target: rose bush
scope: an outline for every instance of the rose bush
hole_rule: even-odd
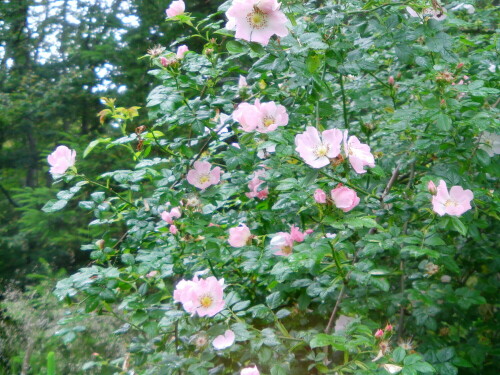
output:
[[[101,236],[81,248],[91,252],[92,264],[59,283],[55,293],[63,300],[85,306],[81,314],[110,314],[125,323],[116,333],[133,332],[128,357],[89,361],[88,368],[115,365],[114,373],[145,374],[418,374],[495,373],[491,348],[495,338],[498,273],[495,245],[498,233],[498,156],[484,148],[484,139],[495,139],[498,123],[496,76],[488,69],[495,60],[488,4],[474,13],[448,11],[446,18],[425,16],[423,3],[411,3],[415,17],[406,12],[407,3],[357,2],[346,3],[261,0],[223,2],[219,13],[199,21],[177,0],[169,9],[169,22],[178,22],[193,31],[180,42],[188,46],[192,37],[206,41],[203,49],[175,56],[176,44],[162,56],[151,56],[151,75],[159,83],[148,96],[149,125],[134,123],[136,109],[119,108],[108,98],[101,117],[120,122],[123,136],[118,139],[101,138],[91,143],[83,155],[91,157],[93,147],[127,148],[134,168],[114,170],[95,177],[70,168],[61,179],[71,186],[43,208],[47,211],[60,210],[76,192],[87,189],[93,193],[79,205],[94,217],[90,225],[101,229]],[[467,85],[452,85],[464,73],[471,79]],[[443,9],[433,1],[433,11],[442,15]]]

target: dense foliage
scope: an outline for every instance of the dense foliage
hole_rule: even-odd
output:
[[[276,36],[256,35],[268,26],[262,17],[278,11],[269,0],[260,0],[240,18],[259,25],[249,34],[238,28],[237,1],[222,4],[217,13],[200,21],[190,16],[191,6],[168,22],[191,27],[194,32],[169,50],[156,49],[148,54],[157,84],[146,100],[150,126],[138,120],[138,109],[104,97],[100,119],[118,124],[122,136],[97,138],[73,162],[70,149],[59,149],[50,163],[57,183],[64,188],[43,207],[46,212],[60,211],[80,192],[90,192],[89,198],[77,204],[95,217],[89,222],[95,237],[81,248],[90,253],[93,263],[57,284],[56,296],[73,306],[74,317],[110,315],[125,323],[116,332],[128,346],[126,355],[89,360],[82,370],[103,374],[251,374],[255,365],[262,374],[372,374],[376,373],[429,374],[495,374],[499,266],[496,245],[498,226],[498,128],[498,39],[494,32],[496,12],[490,2],[477,3],[474,11],[455,2],[443,9],[435,2],[378,2],[282,1],[286,32],[282,28],[283,17],[275,16]],[[94,177],[84,166],[105,151],[128,159],[134,166],[114,168]],[[235,20],[237,35],[226,27],[226,12]],[[70,324],[63,335],[69,343],[76,335]],[[175,53],[181,43],[195,51]],[[203,40],[204,46],[197,51],[190,43]],[[310,134],[323,133],[321,145]]]
[[[48,217],[39,210],[47,200],[57,192],[46,169],[46,157],[58,143],[63,142],[82,153],[89,141],[100,135],[118,136],[119,131],[112,126],[101,126],[96,114],[100,109],[100,97],[104,95],[118,97],[123,105],[144,105],[147,93],[152,89],[152,83],[147,74],[147,61],[137,59],[158,44],[167,45],[178,36],[190,33],[190,29],[163,22],[168,0],[106,0],[5,0],[0,3],[0,247],[2,254],[0,261],[0,285],[6,285],[13,279],[24,286],[23,276],[37,269],[41,256],[57,267],[65,267],[74,270],[88,261],[88,255],[79,251],[80,244],[90,236],[86,218],[79,214],[75,204],[68,207],[64,213],[56,213]],[[92,161],[85,165],[86,172],[96,174],[114,168],[129,168],[132,164],[118,153],[108,154],[102,152],[99,164]],[[192,0],[198,14],[205,15],[217,8],[213,4]],[[144,113],[142,120],[148,121]]]

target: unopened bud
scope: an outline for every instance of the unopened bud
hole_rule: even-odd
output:
[[[391,86],[394,86],[395,82],[395,80],[393,76],[389,76],[388,80],[388,84]]]
[[[385,332],[381,329],[379,329],[375,332],[374,336],[375,338],[379,338],[383,337],[384,333]]]
[[[427,186],[429,193],[433,194],[431,195],[436,195],[437,193],[437,188],[434,182],[433,181],[429,181],[428,185]]]
[[[105,241],[102,239],[101,239],[97,241],[96,240],[95,245],[101,250],[103,250],[105,246]]]
[[[457,63],[456,69],[458,70],[463,68],[464,64],[465,63],[459,63],[458,65]]]
[[[393,330],[393,326],[389,323],[388,323],[385,328],[385,330],[384,328],[385,332],[392,332]]]
[[[261,79],[258,84],[259,88],[262,90],[264,90],[267,86],[266,82],[262,79]]]

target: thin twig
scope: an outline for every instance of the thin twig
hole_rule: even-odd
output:
[[[380,198],[380,201],[383,202],[383,199],[387,196],[396,180],[399,174],[400,167],[401,163],[399,162],[394,170],[392,175],[387,184]]]
[[[334,323],[337,312],[339,308],[341,302],[345,295],[346,283],[344,283],[341,289],[335,305],[327,325],[324,332],[328,335],[330,333]]]

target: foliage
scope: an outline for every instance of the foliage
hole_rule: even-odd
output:
[[[90,179],[83,167],[61,179],[70,186],[96,186],[93,194],[78,205],[95,216],[90,224],[99,235],[82,249],[91,251],[93,263],[57,284],[56,296],[69,303],[81,303],[90,317],[113,312],[126,323],[120,331],[131,334],[127,355],[116,359],[124,372],[146,374],[234,374],[254,363],[264,374],[384,374],[391,365],[401,367],[401,374],[494,374],[495,364],[499,266],[495,243],[498,225],[498,156],[490,157],[484,149],[484,137],[498,128],[497,36],[492,32],[495,19],[491,3],[480,3],[474,14],[448,9],[446,21],[408,15],[406,7],[409,3],[417,14],[430,4],[415,3],[286,1],[280,6],[290,21],[290,34],[265,46],[232,38],[222,19],[231,2],[222,4],[218,13],[198,22],[187,13],[170,21],[193,26],[193,35],[178,42],[204,41],[203,53],[189,52],[181,59],[171,59],[168,52],[150,58],[156,68],[148,72],[160,83],[148,95],[147,111],[154,126],[145,127],[136,121],[134,109],[117,111],[108,99],[107,118],[125,117],[120,138],[94,143],[87,159],[105,146],[109,152],[120,149],[136,164],[133,168],[113,169]],[[347,161],[340,157],[321,169],[310,168],[295,151],[294,138],[308,127],[346,129],[371,147],[377,165],[363,174],[355,173]],[[199,272],[225,280],[225,309],[213,317],[190,316],[171,297],[180,280],[191,280]],[[233,117],[221,123],[222,114],[232,114],[239,102],[254,103],[255,98],[285,106],[290,123],[270,133],[244,132]],[[459,217],[435,214],[427,187],[430,180],[471,189],[474,194],[472,208]],[[329,204],[317,204],[312,195],[317,188],[329,191],[340,183],[356,191],[361,200],[358,206],[346,213]],[[222,168],[221,182],[201,191],[187,182],[186,175],[202,159]],[[286,256],[275,255],[269,241],[276,233],[289,231],[292,225],[313,231]],[[231,247],[228,242],[228,230],[245,222],[254,237],[244,247]],[[258,169],[270,193],[263,199],[248,197],[249,183]],[[229,328],[235,333],[236,343],[223,351],[215,351],[210,342]],[[183,215],[175,219],[175,230],[160,219],[161,212],[180,206]],[[49,212],[62,208],[70,198],[60,197],[44,207]],[[240,73],[246,76],[249,87],[237,86]],[[276,151],[267,156],[261,152],[273,145]],[[385,327],[377,338],[376,329]]]
[[[2,358],[0,374],[77,374],[85,366],[91,368],[90,362],[98,356],[108,357],[118,354],[125,355],[126,349],[120,341],[120,337],[109,337],[119,326],[115,318],[107,316],[99,316],[90,321],[84,320],[85,316],[83,309],[75,305],[70,310],[60,304],[52,293],[56,282],[66,275],[65,270],[52,271],[46,261],[40,258],[39,262],[42,266],[41,273],[28,275],[30,279],[37,282],[36,286],[31,286],[24,292],[12,284],[3,294],[3,299],[0,303],[2,318],[0,325],[0,358]],[[112,373],[117,369],[109,364],[100,369],[86,373],[103,374]]]

